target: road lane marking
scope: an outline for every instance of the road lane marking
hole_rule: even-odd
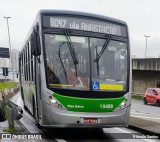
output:
[[[150,114],[151,113],[140,111],[136,111],[134,112],[146,114]]]
[[[116,127],[116,128],[113,129],[116,129],[118,131],[122,132],[122,133],[128,133],[128,134],[132,134],[135,133],[136,136],[136,133],[138,133],[138,132],[134,132],[133,131],[132,132],[128,130],[125,130],[121,128]],[[156,142],[155,140],[152,140],[152,139],[139,139],[139,140],[143,140],[148,142]],[[137,139],[138,140],[138,139]]]
[[[154,119],[160,119],[160,118],[151,117],[145,116],[139,116],[131,115],[129,116],[141,118]]]
[[[126,128],[127,129],[123,128],[113,127],[115,128],[103,128],[104,133],[109,133],[107,134],[114,133],[128,133],[126,134],[131,133],[137,133],[137,132],[130,130]]]
[[[113,128],[116,129],[118,131],[125,133],[133,133],[127,130],[125,130],[121,128],[115,127],[117,128]]]
[[[55,139],[56,141],[61,142],[68,142],[63,139]]]
[[[148,142],[157,142],[155,140],[147,139],[141,139]]]
[[[136,114],[141,115],[151,115],[154,116],[152,115],[160,117],[160,115],[158,114],[153,113],[141,112],[131,112],[131,116],[132,114],[135,115],[133,114],[138,115]]]

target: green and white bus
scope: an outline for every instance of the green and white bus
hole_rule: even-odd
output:
[[[38,14],[25,41],[22,49],[19,55],[19,66],[20,78],[21,94],[24,104],[24,108],[29,110],[36,120],[37,124],[43,127],[123,127],[127,127],[130,112],[131,102],[131,70],[130,53],[129,38],[127,24],[123,21],[95,14],[71,11],[49,10],[41,10]]]

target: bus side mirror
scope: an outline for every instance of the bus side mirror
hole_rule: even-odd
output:
[[[41,55],[41,50],[40,37],[37,27],[36,29],[34,26],[33,31],[31,35],[31,49],[32,53],[34,56],[38,56]]]

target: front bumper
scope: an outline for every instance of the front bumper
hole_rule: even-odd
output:
[[[47,110],[49,111],[43,110],[43,114],[41,126],[44,127],[102,127],[126,127],[128,126],[128,122],[130,111],[130,106],[127,107],[120,111],[114,112],[97,113],[87,112],[75,112],[63,110],[58,109],[51,106],[47,104],[44,104],[47,106],[42,108],[50,107]],[[97,124],[84,124],[83,122],[83,118],[97,118],[98,122]]]

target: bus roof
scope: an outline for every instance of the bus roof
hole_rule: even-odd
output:
[[[85,16],[90,17],[97,18],[110,21],[113,22],[119,23],[125,25],[126,25],[126,22],[123,21],[118,19],[113,18],[106,16],[96,14],[84,12],[75,11],[63,10],[47,10],[43,9],[39,11],[41,12],[39,13],[46,15],[58,14],[62,15],[60,14],[66,15],[70,15]]]
[[[110,17],[97,14],[90,13],[77,11],[63,10],[57,10],[45,9],[41,9],[38,13],[35,20],[34,19],[33,25],[36,23],[37,19],[37,17],[41,16],[39,15],[44,15],[49,16],[54,14],[61,15],[70,15],[74,16],[72,15],[76,16],[74,15],[85,17],[95,18],[97,19],[111,21],[109,22],[125,25],[127,25],[126,22],[123,21],[118,19],[112,18]],[[27,41],[29,36],[30,36],[33,29],[33,28],[32,26],[28,34],[27,35],[27,36],[24,43],[23,42],[23,46],[22,51],[24,48],[25,43],[26,45],[26,39]]]

